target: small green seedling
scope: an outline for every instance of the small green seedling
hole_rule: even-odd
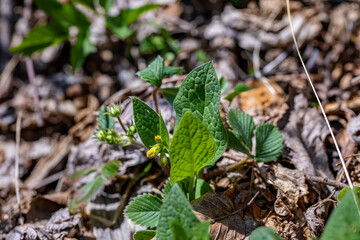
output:
[[[223,99],[229,100],[228,101],[231,103],[234,98],[241,93],[244,92],[251,90],[252,88],[242,83],[238,83],[234,88],[234,90]]]
[[[283,146],[283,139],[280,132],[274,125],[270,124],[262,124],[256,127],[256,128],[251,116],[247,114],[240,111],[234,109],[230,109],[227,116],[227,120],[229,125],[233,130],[229,130],[228,135],[229,147],[244,153],[249,157],[261,162],[267,162],[276,160],[280,156]],[[252,152],[253,146],[252,139],[254,135],[254,129],[255,133],[256,146],[254,155]]]

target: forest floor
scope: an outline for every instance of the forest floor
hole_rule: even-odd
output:
[[[31,239],[131,239],[135,231],[144,229],[120,214],[113,226],[108,227],[91,216],[99,216],[112,220],[117,209],[123,210],[129,200],[143,193],[159,194],[169,176],[156,161],[146,158],[146,149],[135,146],[112,146],[96,141],[93,134],[98,125],[96,119],[101,105],[107,105],[121,101],[123,109],[121,119],[129,127],[133,118],[130,97],[135,96],[153,106],[153,86],[141,80],[136,74],[158,55],[162,55],[167,65],[184,67],[183,74],[164,79],[165,87],[177,87],[192,69],[207,61],[213,61],[219,79],[224,76],[229,85],[221,99],[220,110],[224,121],[229,108],[240,109],[253,117],[256,125],[266,122],[277,125],[284,139],[283,154],[273,163],[260,163],[250,161],[239,165],[246,156],[229,148],[214,167],[202,171],[202,178],[210,183],[214,193],[203,199],[201,214],[211,218],[243,207],[256,195],[250,206],[236,214],[214,221],[211,228],[213,239],[245,239],[256,228],[263,225],[274,228],[285,239],[309,239],[322,233],[327,219],[337,202],[337,192],[347,184],[335,146],[295,50],[286,11],[285,0],[267,0],[251,1],[243,8],[236,8],[228,1],[162,0],[163,6],[142,16],[137,22],[137,30],[131,39],[124,41],[112,38],[98,39],[98,50],[88,56],[82,69],[72,73],[69,63],[69,43],[52,47],[29,58],[10,56],[3,62],[0,83],[0,238]],[[355,1],[304,0],[291,2],[293,25],[304,60],[334,132],[354,185],[360,186],[359,134],[360,130],[360,4]],[[109,180],[95,198],[77,208],[76,214],[70,214],[68,208],[71,199],[78,195],[81,186],[95,178],[95,173],[74,181],[69,177],[77,171],[91,167],[102,167],[105,163],[116,159],[121,160],[118,174]],[[12,40],[17,39],[24,20],[22,3],[13,2],[12,22],[9,26]],[[174,129],[175,111],[160,94],[159,107],[168,129]],[[240,94],[231,103],[223,98],[239,83],[244,83],[254,89]],[[46,15],[34,5],[29,23],[31,27],[46,20]],[[17,204],[15,170],[17,154],[19,161],[19,182],[20,208]],[[36,88],[29,81],[27,63],[34,64]],[[127,1],[119,7],[137,7],[148,1]],[[168,34],[162,34],[159,28],[152,27],[148,22],[160,23]],[[139,180],[135,177],[151,163],[151,169]],[[146,49],[144,39],[159,43]],[[20,137],[18,150],[16,146],[17,133]],[[33,99],[37,92],[39,101]]]

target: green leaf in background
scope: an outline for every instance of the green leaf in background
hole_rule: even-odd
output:
[[[258,161],[267,162],[276,160],[279,155],[281,154],[283,146],[283,140],[282,136],[280,132],[274,125],[270,124],[262,124],[257,127],[255,131],[256,145],[256,150],[255,159]]]
[[[182,118],[186,112],[191,112],[204,123],[214,138],[216,146],[216,153],[213,159],[204,167],[209,167],[214,165],[216,161],[220,158],[225,151],[227,146],[227,135],[219,112],[220,98],[221,93],[220,90],[220,85],[214,68],[212,62],[209,62],[196,68],[185,78],[174,101],[174,108],[176,112],[176,127],[178,126]]]
[[[137,130],[140,138],[145,146],[149,149],[156,144],[155,136],[160,135],[165,146],[169,148],[169,135],[165,125],[164,121],[161,116],[160,116],[150,107],[147,104],[136,98],[132,97],[131,99],[133,104],[133,112],[135,124]]]
[[[182,72],[183,70],[183,68],[181,67],[174,67],[170,66],[166,66],[164,67],[164,71],[163,75],[166,76],[170,76],[178,74]]]
[[[71,2],[74,2],[79,3],[91,9],[91,10],[95,10],[94,1],[95,0],[71,0]]]
[[[339,192],[338,196],[338,200],[341,201],[344,197],[346,193],[350,190],[351,190],[350,187],[346,187],[344,188]],[[360,187],[354,186],[354,189],[356,193],[360,200]]]
[[[208,192],[213,192],[213,190],[208,183],[204,180],[200,178],[198,178],[196,183],[195,198],[196,199],[202,196]]]
[[[83,30],[79,32],[76,43],[72,46],[70,54],[70,60],[73,71],[74,71],[82,67],[85,60],[88,55],[96,51],[96,47],[90,42],[90,28],[85,29],[87,30]]]
[[[278,236],[275,232],[275,229],[264,227],[260,227],[256,229],[251,233],[250,240],[282,240],[282,238]]]
[[[173,105],[173,103],[178,92],[180,88],[178,87],[174,87],[172,88],[161,88],[161,90],[163,94],[163,95],[168,102],[169,102],[172,107]]]
[[[166,182],[163,190],[163,198],[165,201],[167,197],[168,197],[172,187],[171,181],[170,180],[166,180],[168,181]]]
[[[357,192],[348,191],[343,198],[331,215],[327,222],[325,229],[321,236],[320,240],[356,240],[360,239],[360,200],[357,196]]]
[[[43,10],[50,16],[58,23],[64,27],[76,26],[82,29],[86,29],[89,25],[89,23],[83,13],[76,9],[72,4],[68,3],[63,3],[65,4],[60,3],[56,0],[35,0],[36,5]]]
[[[201,49],[200,49],[196,51],[197,60],[201,63],[205,63],[209,61],[209,59],[205,51]]]
[[[135,240],[151,240],[154,236],[155,238],[156,232],[157,231],[151,230],[140,230],[142,231],[138,231],[133,235],[135,236],[133,236]]]
[[[104,8],[106,14],[107,13],[108,13],[112,6],[113,6],[114,0],[99,0],[99,4]]]
[[[253,157],[245,145],[239,140],[240,138],[239,134],[236,132],[229,130],[227,131],[228,139],[228,145],[229,147],[246,154],[247,155],[251,157]]]
[[[125,39],[130,36],[132,32],[129,26],[133,23],[143,14],[148,11],[156,9],[160,7],[162,5],[154,4],[146,4],[138,8],[132,9],[123,9],[121,10],[119,15],[115,17],[107,17],[106,22],[107,20],[107,27],[111,30],[121,39]],[[107,5],[106,6],[110,6],[110,3]],[[104,6],[105,10],[106,10],[105,4]]]
[[[72,182],[73,181],[79,178],[89,175],[89,174],[97,171],[97,169],[95,168],[85,168],[85,169],[78,171],[72,174],[69,178]]]
[[[70,210],[72,213],[79,204],[89,201],[93,196],[94,196],[98,193],[99,193],[104,183],[104,178],[101,176],[97,176],[93,181],[89,182],[82,187],[80,191],[80,195],[71,201],[70,206]]]
[[[150,83],[157,87],[159,87],[161,86],[164,72],[164,61],[162,57],[158,56],[146,69],[138,72],[137,73],[138,76],[145,81]]]
[[[100,112],[99,113],[99,117],[97,118],[97,122],[99,122],[99,129],[106,131],[108,129],[114,129],[115,121],[112,117],[105,113],[107,112],[107,111],[105,106],[101,106]]]
[[[241,143],[247,147],[248,152],[252,152],[252,138],[254,134],[255,125],[251,116],[243,112],[233,109],[228,110],[227,119],[229,125],[237,134],[235,135],[239,137],[238,139]]]
[[[211,134],[204,124],[193,114],[191,112],[187,112],[183,117],[177,129],[171,142],[170,151],[171,172],[170,176],[172,184],[173,183],[180,181],[189,177],[192,178],[212,159],[215,153],[215,142]]]
[[[69,36],[68,33],[68,29],[64,28],[58,24],[47,24],[45,25],[37,26],[29,32],[29,33],[23,40],[20,44],[14,47],[9,50],[10,52],[19,54],[30,55],[35,52],[40,51],[46,48],[54,45],[59,44],[67,40]]]
[[[224,98],[225,99],[231,102],[237,95],[243,92],[245,92],[252,89],[253,88],[249,87],[246,85],[242,83],[240,83],[236,85],[233,91]]]
[[[148,227],[154,227],[158,225],[158,221],[160,209],[163,203],[160,199],[155,196],[148,194],[144,195],[142,195],[137,197],[126,207],[125,211],[125,215],[130,219],[136,223],[143,226]]]
[[[228,85],[228,81],[223,77],[221,77],[219,81],[220,81],[221,96],[223,94],[224,94],[227,89],[229,84]]]
[[[186,197],[182,191],[177,183],[173,185],[173,186],[168,196],[162,206],[161,205],[157,230],[157,240],[170,240],[175,239],[173,233],[171,229],[171,224],[175,221],[179,222],[186,232],[190,232],[193,227],[199,223],[199,221],[192,211],[192,209]]]
[[[209,230],[211,223],[210,221],[206,221],[201,223],[200,223],[194,226],[191,231],[191,239],[194,240],[211,240],[210,234]]]
[[[111,161],[105,164],[102,169],[102,175],[107,178],[111,178],[111,177],[115,176],[119,169],[120,164],[118,160],[113,160],[115,161]]]

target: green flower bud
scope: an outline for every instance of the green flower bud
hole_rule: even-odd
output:
[[[161,151],[161,147],[160,144],[157,144],[153,146],[147,153],[147,157],[150,159],[151,159],[157,155]]]
[[[95,138],[99,141],[105,141],[106,137],[106,135],[105,131],[98,129],[100,130],[97,130],[94,134]]]
[[[118,103],[118,105],[112,105],[107,107],[107,114],[111,116],[112,117],[119,117],[122,111],[121,108],[121,103]]]
[[[160,163],[164,168],[167,164],[167,159],[165,154],[163,150],[160,155]]]
[[[121,137],[123,136],[119,134],[118,133],[111,129],[108,129],[106,133],[106,137],[104,141],[109,144],[117,144],[121,142],[122,142]]]

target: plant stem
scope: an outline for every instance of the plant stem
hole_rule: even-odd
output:
[[[197,183],[195,182],[194,181],[194,176],[195,178],[194,174],[190,179],[188,190],[189,192],[189,201],[191,201],[195,199],[195,194],[194,187],[195,189],[194,183]]]
[[[125,133],[126,135],[127,131],[121,120],[119,116],[117,118],[121,126]]]
[[[158,103],[157,98],[157,93],[159,89],[157,86],[156,88],[153,92],[153,98],[155,106],[156,112],[159,113]]]

